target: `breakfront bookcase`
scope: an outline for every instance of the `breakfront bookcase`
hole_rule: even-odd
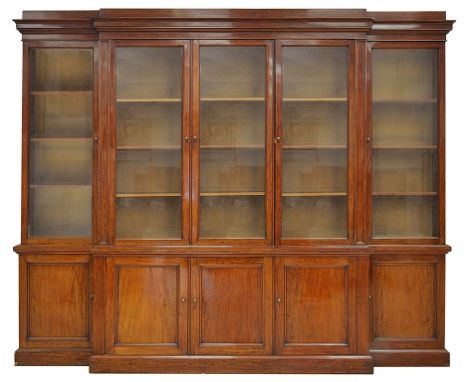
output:
[[[369,12],[365,10],[104,10],[96,11],[26,11],[16,24],[23,37],[23,114],[22,237],[18,246],[20,281],[20,346],[15,356],[16,365],[89,365],[91,372],[310,373],[370,373],[374,366],[449,366],[449,354],[444,347],[444,263],[450,247],[445,244],[445,135],[444,44],[452,25],[443,12]]]

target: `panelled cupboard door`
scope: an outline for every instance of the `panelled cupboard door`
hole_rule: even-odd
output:
[[[186,354],[187,348],[187,304],[188,282],[188,259],[178,258],[129,257],[127,258],[108,258],[107,263],[107,293],[106,326],[107,352],[115,354],[137,354],[170,355]]]
[[[379,349],[444,348],[444,323],[445,259],[444,255],[409,255],[405,256],[387,255],[373,256],[371,277],[372,293],[371,309],[372,313],[372,337],[371,348]]]
[[[190,148],[188,136],[189,122],[189,71],[190,47],[187,41],[151,41],[117,42],[113,44],[113,109],[113,123],[115,130],[115,193],[113,198],[115,218],[115,239],[119,241],[151,240],[161,243],[176,243],[187,242],[189,229],[188,224],[189,198],[189,154]]]
[[[353,218],[353,194],[355,145],[353,116],[355,107],[354,86],[354,43],[343,41],[278,41],[276,47],[276,131],[275,135],[276,203],[276,218],[275,237],[278,244],[309,244],[313,242],[350,242],[352,236]]]
[[[239,354],[271,354],[272,348],[272,262],[271,258],[192,258],[191,277],[191,354],[210,354],[214,355]]]
[[[26,348],[91,348],[91,325],[90,321],[91,313],[90,283],[91,275],[90,257],[85,255],[20,255],[20,277],[22,281],[20,285],[20,346]]]
[[[286,257],[275,259],[275,326],[276,352],[283,355],[332,354],[351,354],[355,352],[356,344],[356,259],[351,257]]]
[[[435,43],[374,43],[370,48],[371,76],[370,97],[369,101],[371,113],[370,119],[372,144],[369,148],[372,161],[371,178],[369,194],[369,207],[372,211],[368,229],[373,242],[404,241],[434,243],[444,242],[444,197],[444,134],[443,61],[444,57],[443,44]]]
[[[193,43],[193,78],[192,195],[192,241],[200,243],[270,243],[272,239],[273,219],[272,209],[273,199],[272,117],[273,83],[273,44],[267,41],[245,40],[205,40]]]

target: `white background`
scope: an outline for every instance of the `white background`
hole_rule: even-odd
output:
[[[168,1],[116,0],[111,1],[87,0],[58,1],[4,0],[1,5],[0,27],[0,251],[0,378],[4,381],[17,381],[21,379],[51,381],[144,381],[218,381],[221,377],[225,382],[238,380],[275,381],[295,380],[355,381],[363,379],[377,381],[437,380],[452,381],[468,380],[468,254],[466,249],[468,238],[468,158],[468,53],[468,6],[464,0],[426,1],[406,0],[352,1],[338,0],[319,1],[279,0],[262,1],[258,0],[191,1],[173,0]],[[446,10],[448,19],[456,19],[454,30],[448,35],[447,56],[447,241],[454,249],[447,257],[446,318],[446,347],[451,353],[451,368],[376,368],[373,376],[246,375],[89,375],[86,367],[13,367],[13,354],[18,346],[18,279],[17,256],[11,248],[20,242],[20,184],[21,162],[21,71],[22,59],[21,36],[16,30],[12,18],[21,18],[21,10],[50,10],[116,8],[160,8],[366,8],[373,11],[401,11]]]

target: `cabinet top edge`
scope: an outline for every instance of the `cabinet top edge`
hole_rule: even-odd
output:
[[[398,39],[404,34],[407,39],[445,41],[445,36],[452,28],[454,21],[446,19],[446,13],[442,11],[400,12],[370,12],[364,9],[102,9],[93,11],[23,11],[23,18],[13,20],[18,30],[24,35],[23,41],[47,39],[74,39],[103,40],[119,38],[132,38],[146,33],[146,38],[153,38],[155,33],[173,36],[199,36],[211,38],[216,34],[223,36],[230,33],[254,36],[264,33],[270,38],[308,33],[327,37],[335,35],[353,38],[367,39],[366,35],[374,39],[387,39],[393,35]]]
[[[367,19],[379,22],[398,21],[446,21],[446,11],[381,11],[375,12],[364,9],[101,9],[99,10],[86,10],[66,11],[52,10],[48,11],[34,10],[25,10],[22,14],[22,18],[14,21],[29,20],[75,20],[116,19],[136,19],[140,18],[151,19],[216,19],[244,19],[248,20],[257,19],[342,19]]]
[[[26,254],[49,254],[56,253],[105,255],[154,255],[177,256],[216,256],[220,255],[241,256],[277,256],[300,255],[332,255],[365,256],[376,254],[446,254],[451,251],[451,246],[444,244],[378,244],[356,245],[327,245],[305,246],[189,246],[168,246],[134,245],[76,245],[42,244],[19,244],[12,249],[19,255]]]

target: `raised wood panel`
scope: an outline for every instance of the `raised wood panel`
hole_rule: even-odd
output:
[[[26,278],[22,288],[21,295],[26,297],[21,299],[21,315],[24,319],[21,326],[25,327],[20,334],[22,344],[26,347],[50,347],[54,348],[71,347],[90,347],[90,265],[88,256],[65,256],[41,255],[39,256],[27,256],[21,264]]]
[[[187,317],[187,285],[188,275],[186,259],[147,258],[136,257],[136,258],[108,259],[108,299],[107,320],[109,324],[107,328],[107,351],[116,354],[163,354],[167,355],[182,354],[186,353]]]
[[[271,330],[272,326],[271,307],[272,279],[271,258],[258,258],[244,259],[240,258],[214,259],[199,258],[192,260],[192,287],[191,292],[192,302],[192,322],[191,349],[193,354],[271,354]]]
[[[426,256],[409,256],[405,257],[387,256],[380,256],[373,260],[372,274],[373,302],[372,306],[373,326],[373,348],[427,348],[440,346],[440,316],[443,312],[440,302],[443,285],[441,285],[441,269],[443,260],[436,257]]]
[[[355,313],[356,301],[356,262],[354,258],[337,257],[331,258],[316,258],[286,257],[275,260],[276,351],[280,354],[349,354],[355,352],[356,335],[355,331],[356,317]]]

